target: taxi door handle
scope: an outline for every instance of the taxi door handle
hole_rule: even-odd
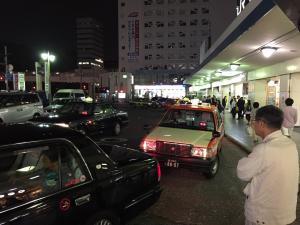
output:
[[[90,194],[86,194],[88,195],[85,195],[81,197],[75,199],[75,202],[76,206],[79,206],[84,204],[90,202],[91,195]]]

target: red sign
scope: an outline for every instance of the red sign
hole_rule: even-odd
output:
[[[71,202],[70,199],[66,198],[63,198],[60,202],[59,204],[60,210],[64,212],[69,210],[71,206]]]

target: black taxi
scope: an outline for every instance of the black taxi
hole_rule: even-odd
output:
[[[47,124],[28,124],[0,125],[0,224],[45,225],[61,225],[74,224],[83,225],[110,224],[114,225],[120,223],[122,216],[129,209],[137,207],[145,201],[150,199],[155,201],[159,198],[161,190],[160,185],[160,167],[156,160],[141,152],[117,146],[99,146],[86,136],[77,131]]]

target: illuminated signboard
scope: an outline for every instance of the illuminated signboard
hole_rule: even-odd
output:
[[[236,10],[237,10],[237,16],[244,10],[247,4],[251,2],[251,0],[239,0],[238,3]]]

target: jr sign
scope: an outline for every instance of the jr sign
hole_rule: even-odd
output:
[[[236,10],[237,10],[237,16],[243,11],[248,3],[252,1],[250,0],[239,0],[238,3]]]

